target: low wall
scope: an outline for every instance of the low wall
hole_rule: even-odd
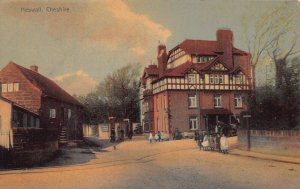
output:
[[[278,130],[280,131],[275,130],[271,131],[261,130],[250,130],[250,139],[251,151],[256,152],[271,154],[275,155],[279,155],[295,157],[300,157],[300,131],[292,130]],[[242,150],[247,150],[248,145],[247,134],[247,130],[238,130],[237,134],[238,138],[238,148]]]
[[[58,146],[57,131],[53,130],[38,129],[32,128],[13,128],[13,139],[14,143],[13,148],[9,150],[10,159],[9,162],[15,166],[28,166],[40,164],[48,161],[55,155],[59,148]]]

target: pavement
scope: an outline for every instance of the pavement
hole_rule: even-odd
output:
[[[184,188],[191,189],[232,189],[250,189],[254,188],[273,189],[280,189],[285,188],[294,189],[298,189],[300,184],[300,165],[282,162],[273,161],[236,155],[229,155],[216,152],[206,151],[200,151],[195,141],[190,139],[149,143],[146,139],[139,138],[133,140],[120,143],[113,143],[113,146],[81,146],[63,149],[61,155],[56,159],[44,166],[27,169],[13,170],[6,170],[0,171],[0,188],[3,189],[71,189],[114,189],[123,188],[134,189],[147,188],[180,189]]]
[[[232,155],[241,156],[266,160],[281,162],[295,164],[300,164],[300,158],[284,156],[275,155],[269,154],[261,153],[250,151],[241,150],[237,148],[237,137],[233,137],[229,138],[229,154]],[[86,137],[85,139],[91,143],[101,146],[103,148],[105,148],[113,144],[112,144],[105,140],[99,140],[99,138],[97,137]],[[143,136],[137,136],[136,135],[135,140],[145,140],[145,137]],[[118,145],[120,143],[113,143],[115,144],[113,145]]]

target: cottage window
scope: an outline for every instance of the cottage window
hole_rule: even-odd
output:
[[[35,122],[36,120],[35,125],[35,127],[38,128],[40,127],[40,122],[39,118],[36,118]]]
[[[68,119],[72,118],[71,117],[72,113],[71,109],[68,109]]]
[[[13,92],[13,83],[9,83],[7,86],[7,92]]]
[[[50,109],[49,114],[50,112],[49,117],[52,118],[56,118],[56,109]]]
[[[188,77],[188,82],[191,83],[195,83],[196,81],[196,75],[194,74],[189,74]]]
[[[13,91],[18,92],[19,90],[19,83],[14,83],[13,86]]]
[[[7,92],[7,84],[2,84],[2,92]]]
[[[221,95],[217,94],[218,95],[214,95],[214,107],[218,108],[222,107],[222,100]]]
[[[189,94],[188,97],[188,106],[189,108],[193,108],[197,107],[197,99],[196,94]]]
[[[30,127],[35,127],[35,120],[33,116],[30,116],[29,128]]]
[[[234,97],[234,106],[237,108],[241,108],[242,106],[242,96],[239,94],[235,94]]]
[[[190,130],[197,130],[198,128],[198,120],[196,116],[190,116],[189,119],[189,126]]]

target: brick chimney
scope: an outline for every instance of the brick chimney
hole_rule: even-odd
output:
[[[217,36],[217,52],[221,53],[221,55],[220,57],[222,62],[224,62],[229,68],[233,68],[233,32],[229,29],[219,29],[216,34]]]
[[[38,66],[36,65],[31,65],[30,68],[32,71],[37,72],[38,72]]]
[[[159,68],[159,77],[162,77],[164,74],[166,70],[167,64],[167,53],[166,46],[162,44],[159,44],[157,52],[158,70]]]

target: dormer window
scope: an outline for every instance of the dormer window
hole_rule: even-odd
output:
[[[194,74],[189,74],[188,77],[188,82],[191,83],[196,83],[196,75]]]
[[[215,57],[211,56],[205,56],[199,55],[196,57],[197,61],[196,59],[197,63],[204,63],[209,61],[213,59]]]

